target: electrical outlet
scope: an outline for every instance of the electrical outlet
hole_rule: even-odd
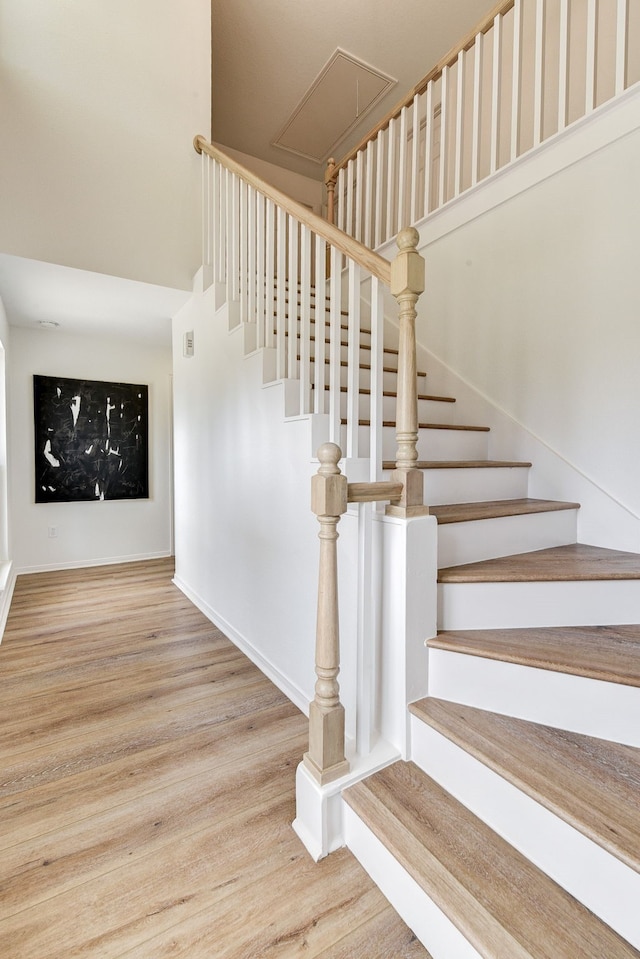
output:
[[[57,538],[58,536],[58,527],[56,526],[49,526],[48,529],[48,537],[51,538]]]

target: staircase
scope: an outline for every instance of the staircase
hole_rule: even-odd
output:
[[[455,398],[428,393],[426,371],[418,372],[420,436],[426,500],[438,523],[439,633],[429,641],[429,697],[411,705],[411,760],[395,763],[344,791],[347,844],[435,959],[501,956],[558,959],[639,957],[640,941],[640,624],[640,555],[576,543],[578,503],[528,498],[528,463],[489,460],[489,430],[454,422]],[[361,339],[360,429],[368,430],[370,332],[364,328]],[[396,349],[384,347],[385,404],[395,401]],[[386,404],[383,449],[390,456],[396,425]],[[340,389],[343,415],[347,387]]]
[[[428,640],[428,697],[410,706],[410,748],[406,759],[389,765],[343,791],[344,840],[435,959],[518,957],[612,959],[640,955],[640,830],[637,812],[640,789],[640,615],[640,556],[577,543],[578,504],[530,497],[528,479],[531,463],[491,458],[491,433],[483,424],[461,422],[455,398],[429,388],[428,370],[418,370],[418,466],[424,476],[424,500],[438,524],[438,634]],[[277,356],[270,379],[286,381],[287,416],[319,415],[328,421],[328,438],[340,444],[348,462],[381,456],[382,478],[395,467],[397,351],[390,324],[369,322],[367,299],[361,299],[361,274],[350,264],[347,279],[340,283],[342,261],[334,245],[327,289],[332,289],[322,310],[308,278],[293,297],[257,248],[258,282],[238,296],[248,317],[259,289],[256,343]],[[229,249],[233,231],[223,222],[214,224],[214,248]],[[298,267],[284,252],[277,257],[294,277]],[[316,249],[316,278],[326,259],[323,244]],[[375,328],[391,334],[383,345],[373,343]],[[306,234],[293,233],[292,249],[303,248]],[[263,301],[267,305],[264,333],[259,327]],[[214,197],[224,182],[214,173]],[[256,217],[269,223],[269,206]],[[410,571],[417,589],[422,585],[416,570]]]
[[[579,504],[528,498],[528,463],[490,461],[485,430],[443,422],[421,423],[419,443],[430,458],[418,464],[425,475],[425,498],[438,522],[438,635],[429,641],[429,697],[411,706],[411,762],[397,762],[344,792],[347,843],[435,959],[466,959],[470,957],[623,957],[640,955],[640,624],[640,555],[575,543]]]

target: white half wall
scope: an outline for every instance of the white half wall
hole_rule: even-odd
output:
[[[11,331],[11,351],[9,367],[9,510],[14,563],[17,572],[96,565],[170,555],[172,551],[171,368],[171,346],[127,339],[76,335],[14,327]],[[150,495],[148,500],[39,504],[34,503],[34,437],[33,374],[145,384],[149,386],[149,467]],[[49,538],[49,527],[56,527],[57,537]]]

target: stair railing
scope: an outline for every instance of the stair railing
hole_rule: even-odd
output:
[[[640,64],[636,55],[630,65],[629,53],[639,45],[640,13],[638,0],[501,0],[338,164],[331,158],[325,175],[328,220],[375,250],[407,224],[414,224],[534,147],[621,93],[639,79]]]
[[[327,441],[319,450],[320,470],[313,480],[312,505],[320,523],[320,557],[315,696],[310,708],[310,746],[304,762],[321,786],[345,771],[344,715],[337,678],[339,667],[336,548],[338,519],[350,502],[389,501],[394,516],[407,517],[429,513],[423,502],[422,473],[416,468],[418,427],[415,324],[417,300],[424,289],[424,260],[417,251],[418,232],[410,227],[398,236],[399,253],[391,263],[268,184],[199,136],[193,146],[202,156],[203,208],[203,266],[207,284],[222,290],[234,325],[243,327],[250,349],[263,349],[272,360],[272,379],[290,383],[291,415],[319,414],[328,417]],[[382,482],[383,288],[387,287],[399,304],[399,341],[396,431],[396,468],[388,482]],[[369,458],[369,483],[349,484],[337,466],[344,448],[347,460]],[[366,321],[370,340],[368,352],[369,391],[361,393],[361,341]],[[368,399],[367,431],[362,431],[362,395]],[[330,271],[326,271],[328,250]]]

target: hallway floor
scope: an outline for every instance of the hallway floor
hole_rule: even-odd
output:
[[[19,576],[0,654],[0,952],[3,959],[161,959],[168,956],[195,959],[257,959],[261,957],[321,957],[325,959],[425,959],[429,957],[350,854],[344,849],[315,865],[293,832],[295,769],[306,747],[307,719],[171,584],[172,560],[158,561]]]

